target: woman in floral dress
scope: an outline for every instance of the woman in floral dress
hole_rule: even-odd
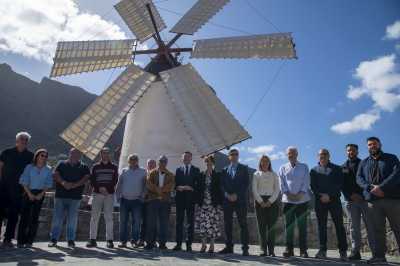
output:
[[[222,220],[223,213],[221,208],[222,202],[222,192],[220,186],[220,174],[214,170],[214,166],[215,162],[214,157],[211,155],[205,158],[205,162],[207,166],[207,169],[201,173],[199,189],[199,193],[198,204],[195,221],[195,230],[200,236],[202,240],[202,246],[200,252],[204,253],[207,248],[207,239],[209,239],[210,246],[208,252],[213,254],[214,250],[214,242],[216,238],[220,237],[221,233],[220,225]]]

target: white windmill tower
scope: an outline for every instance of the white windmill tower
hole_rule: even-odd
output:
[[[156,49],[136,50],[137,41],[133,39],[124,40],[80,41],[58,42],[50,77],[121,67],[127,67],[100,96],[66,129],[61,133],[61,137],[88,157],[93,160],[122,120],[127,116],[120,160],[120,168],[126,166],[127,156],[132,153],[138,153],[143,161],[149,158],[157,158],[161,153],[169,156],[169,167],[173,169],[180,164],[180,154],[185,150],[193,151],[194,164],[201,165],[201,156],[224,149],[249,138],[249,134],[231,114],[191,64],[181,65],[173,55],[175,53],[190,52],[192,58],[240,58],[291,59],[296,58],[293,40],[290,33],[284,33],[195,40],[192,48],[172,48],[173,44],[183,35],[192,35],[230,1],[228,0],[198,0],[192,8],[183,16],[170,31],[177,34],[168,42],[164,42],[158,33],[167,27],[151,0],[123,0],[114,6],[122,18],[139,42],[143,43],[150,38],[154,38],[158,46]],[[133,64],[134,57],[141,54],[155,54],[150,63],[143,69]]]

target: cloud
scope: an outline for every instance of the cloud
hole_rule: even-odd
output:
[[[387,26],[386,28],[386,32],[385,39],[389,39],[393,40],[398,39],[400,38],[400,20],[398,20],[392,24]]]
[[[347,134],[362,131],[370,130],[375,122],[376,122],[380,119],[380,115],[379,112],[371,112],[369,113],[363,113],[355,116],[352,120],[343,122],[336,124],[331,127],[331,130],[339,134]]]
[[[266,154],[270,153],[274,151],[276,147],[275,145],[261,145],[263,146],[249,147],[248,146],[248,151],[249,153],[258,154]]]
[[[24,0],[3,0],[0,6],[0,51],[10,52],[50,63],[51,64],[57,41],[66,40],[85,40],[114,39],[125,39],[126,35],[122,31],[119,26],[110,21],[105,20],[98,15],[80,11],[76,3],[72,0],[42,0],[38,1]]]
[[[370,111],[356,115],[352,120],[339,123],[332,126],[331,130],[339,134],[346,134],[361,131],[370,130],[375,123],[380,119],[382,111],[391,112],[395,111],[400,105],[400,77],[399,66],[396,62],[396,54],[391,54],[368,61],[361,62],[356,69],[353,77],[360,82],[359,86],[350,85],[347,94],[347,98],[356,101],[364,96],[368,97],[373,101],[373,105],[370,109]]]
[[[277,146],[275,145],[262,145],[254,147],[249,147],[247,148],[247,152],[253,155],[252,157],[248,157],[245,161],[255,161],[259,159],[262,155],[267,155],[269,156],[271,160],[278,160],[285,159],[286,155],[284,151],[277,151]]]

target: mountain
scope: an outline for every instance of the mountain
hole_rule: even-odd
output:
[[[27,131],[32,135],[31,144],[31,149],[33,150],[39,147],[44,147],[48,149],[52,157],[62,153],[66,154],[70,148],[69,144],[62,140],[59,135],[97,96],[90,93],[80,87],[67,85],[47,78],[43,78],[40,83],[34,81],[24,76],[13,71],[9,65],[5,64],[0,64],[0,115],[2,118],[0,129],[0,150],[12,146],[15,141],[15,134],[20,131]],[[112,148],[116,148],[120,146],[122,142],[124,122],[122,122],[111,138],[108,145]]]

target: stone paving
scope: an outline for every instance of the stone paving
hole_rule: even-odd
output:
[[[157,250],[150,252],[139,249],[107,249],[104,242],[99,242],[97,248],[91,249],[85,248],[85,242],[77,242],[77,247],[73,250],[67,248],[65,242],[60,242],[58,248],[48,248],[46,242],[35,243],[33,248],[29,249],[0,249],[0,265],[99,265],[97,266],[114,264],[115,265],[168,265],[179,266],[202,265],[231,265],[239,263],[242,265],[317,265],[335,266],[348,265],[367,265],[364,260],[358,263],[342,262],[339,261],[337,252],[333,251],[328,252],[329,260],[304,259],[297,257],[289,259],[285,259],[281,257],[284,248],[276,247],[277,258],[262,258],[258,256],[259,251],[257,246],[251,246],[250,250],[251,256],[243,258],[240,254],[240,248],[238,245],[235,249],[236,254],[231,255],[205,254],[201,254],[196,251],[192,253],[167,251],[161,252]],[[389,257],[390,265],[395,265],[400,266],[400,257]],[[314,256],[317,250],[309,250],[310,256]],[[194,250],[199,250],[199,244],[193,244]],[[169,243],[167,247],[172,248],[174,243]],[[218,251],[223,245],[216,245]],[[364,254],[367,259],[369,254]]]

